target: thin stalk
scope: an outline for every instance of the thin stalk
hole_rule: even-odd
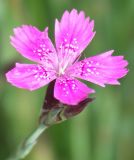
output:
[[[37,142],[37,141],[40,136],[44,131],[44,130],[48,128],[49,127],[43,124],[40,124],[36,130],[22,143],[16,152],[13,156],[14,157],[12,157],[7,160],[19,160],[25,158],[30,152],[33,148]]]

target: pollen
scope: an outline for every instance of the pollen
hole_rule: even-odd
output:
[[[64,94],[64,96],[66,96],[71,92],[69,91],[73,92],[77,92],[78,90],[78,85],[77,87],[76,83],[74,79],[66,78],[68,79],[60,79],[59,84]]]
[[[34,78],[38,80],[39,81],[48,79],[49,75],[49,72],[45,70],[43,66],[38,65],[36,68],[36,69],[30,71],[33,72],[34,76]]]
[[[51,50],[50,51],[49,46],[45,45],[48,44],[46,42],[48,41],[42,40],[39,41],[38,39],[37,44],[37,45],[33,50],[34,55],[38,55],[40,60],[43,61],[44,61],[48,58],[48,54],[53,52],[53,50]]]

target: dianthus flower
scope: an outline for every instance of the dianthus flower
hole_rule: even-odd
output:
[[[54,97],[64,104],[76,105],[83,100],[88,97],[88,95],[95,92],[94,90],[88,87],[77,79],[76,78],[82,79],[99,85],[103,87],[107,84],[115,85],[119,84],[118,79],[126,75],[128,71],[125,67],[126,67],[128,63],[123,56],[112,56],[113,50],[108,51],[95,56],[90,57],[80,61],[78,61],[80,57],[82,52],[92,40],[95,34],[94,30],[94,21],[88,17],[86,18],[83,11],[78,12],[74,8],[71,12],[65,11],[62,17],[60,23],[56,18],[55,25],[55,37],[56,49],[53,45],[48,35],[48,28],[41,32],[36,27],[29,25],[23,25],[14,29],[14,36],[11,36],[11,43],[21,55],[39,64],[24,64],[16,63],[16,67],[7,73],[6,72],[7,81],[13,85],[17,87],[30,90],[34,90],[46,85],[47,84],[56,79],[54,90]]]

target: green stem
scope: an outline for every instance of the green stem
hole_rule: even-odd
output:
[[[30,152],[37,142],[37,141],[39,137],[44,131],[44,130],[48,128],[49,127],[43,124],[40,124],[37,129],[33,132],[31,136],[30,136],[22,143],[13,157],[8,159],[9,160],[19,160],[25,158]]]

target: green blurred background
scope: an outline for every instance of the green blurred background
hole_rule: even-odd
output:
[[[45,87],[32,92],[16,88],[7,83],[5,79],[4,74],[16,61],[29,62],[16,52],[16,50],[9,44],[9,36],[13,33],[12,29],[17,26],[24,24],[29,24],[37,26],[38,28],[42,30],[47,26],[49,26],[49,34],[54,42],[54,22],[55,18],[60,18],[65,9],[71,10],[73,8],[85,11],[86,15],[95,20],[95,29],[97,33],[93,41],[84,52],[87,57],[110,49],[115,49],[116,54],[122,54],[129,62],[129,74],[124,78],[120,80],[121,84],[120,86],[107,86],[105,89],[90,83],[87,84],[96,90],[95,101],[79,115],[61,124],[53,126],[49,129],[41,136],[37,145],[25,160],[134,160],[134,71],[134,0],[54,0],[0,0],[0,160],[4,160],[13,152],[20,142],[36,128],[38,124],[38,120],[45,93]]]

